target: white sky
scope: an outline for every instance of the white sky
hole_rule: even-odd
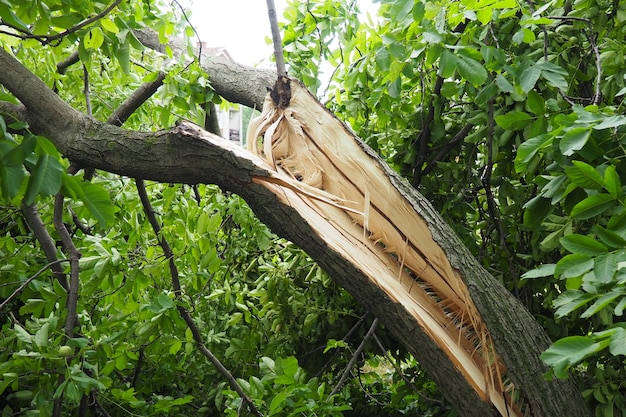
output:
[[[209,47],[225,47],[234,61],[251,66],[270,67],[269,58],[273,53],[273,46],[266,42],[266,38],[271,38],[271,33],[266,0],[188,0],[180,2],[191,4],[192,14],[190,20],[199,34],[202,41]],[[282,16],[288,0],[274,0],[279,21],[284,21]],[[367,10],[373,15],[376,8],[372,4],[372,0],[361,0],[361,10]]]
[[[269,67],[269,58],[273,52],[271,44],[266,43],[266,38],[271,36],[266,0],[188,0],[192,10],[191,21],[194,27],[198,32],[202,41],[209,47],[225,47],[235,62],[253,66]],[[277,11],[278,20],[283,22],[282,16],[287,0],[274,0]]]

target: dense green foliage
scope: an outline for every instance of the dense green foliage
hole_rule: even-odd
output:
[[[588,0],[519,3],[514,1],[382,1],[378,23],[363,23],[356,13],[358,2],[324,1],[297,3],[285,14],[291,21],[284,27],[286,48],[294,72],[323,95],[330,108],[430,199],[487,269],[521,299],[557,343],[544,354],[543,360],[553,367],[556,377],[565,377],[569,369],[579,377],[586,396],[601,416],[626,413],[624,358],[626,351],[626,327],[622,318],[626,302],[626,212],[624,208],[626,117],[622,115],[626,70],[623,53],[626,16],[626,3]],[[319,81],[323,60],[331,63],[333,78],[328,91]]]
[[[47,139],[33,135],[24,122],[0,115],[0,182],[2,214],[0,218],[0,292],[3,303],[0,339],[0,400],[2,415],[52,415],[54,402],[62,400],[62,414],[91,412],[112,415],[240,415],[241,398],[196,348],[192,333],[177,311],[180,304],[191,313],[207,347],[214,352],[265,415],[301,415],[303,411],[320,415],[340,415],[347,410],[384,409],[390,414],[414,410],[447,410],[440,395],[415,362],[371,355],[382,351],[371,343],[359,362],[358,379],[351,378],[337,394],[330,395],[345,367],[373,320],[299,249],[270,233],[241,199],[208,185],[196,187],[154,183],[146,185],[150,200],[173,252],[183,296],[176,297],[170,266],[146,217],[134,181],[98,171],[91,183],[69,173],[69,161],[63,159]],[[144,82],[156,80],[158,71],[167,71],[163,87],[125,122],[125,128],[151,130],[170,127],[180,117],[203,123],[207,102],[221,103],[197,63],[166,61],[137,42],[132,30],[148,26],[158,32],[162,42],[188,28],[169,6],[145,2],[123,2],[100,19],[56,39],[56,35],[105,10],[105,5],[82,1],[62,2],[3,1],[0,10],[2,28],[29,39],[3,34],[0,41],[76,108],[104,120]],[[79,297],[76,308],[79,327],[70,338],[64,328],[68,313],[68,293],[46,266],[49,262],[26,219],[27,207],[35,207],[56,245],[56,259],[66,261],[58,229],[53,226],[54,195],[60,192],[65,196],[62,211],[74,245],[81,252]],[[58,71],[56,65],[66,59],[75,49],[79,51],[80,64]],[[393,367],[400,365],[424,394],[402,380]],[[380,344],[393,347],[382,329],[378,330]],[[10,94],[0,89],[2,101],[17,102]],[[425,394],[432,399],[417,404],[416,399]],[[87,76],[90,95],[83,94]]]
[[[358,15],[358,2],[347,0],[292,1],[284,16],[284,46],[291,73],[304,81],[330,108],[433,203],[486,268],[520,298],[556,342],[543,356],[557,378],[573,373],[598,416],[626,415],[625,384],[626,231],[623,98],[626,93],[624,50],[626,4],[617,1],[555,0],[549,2],[385,0],[380,3],[380,16],[368,20]],[[29,280],[0,311],[0,400],[3,415],[52,415],[53,399],[63,399],[63,413],[78,413],[81,404],[115,415],[238,415],[242,400],[195,347],[192,334],[179,314],[178,305],[190,312],[208,348],[216,354],[265,415],[452,415],[449,406],[412,359],[378,328],[378,343],[371,340],[347,384],[334,396],[329,395],[372,320],[299,249],[269,233],[240,199],[212,187],[148,183],[148,194],[172,250],[183,291],[179,297],[173,285],[170,266],[145,215],[134,181],[98,171],[91,183],[67,172],[69,165],[46,139],[31,134],[24,122],[0,115],[0,299],[4,300]],[[203,123],[207,103],[221,102],[197,63],[167,61],[142,46],[131,31],[147,26],[157,31],[163,43],[174,34],[192,34],[174,6],[145,1],[121,1],[110,11],[100,2],[0,0],[0,42],[74,107],[104,121],[142,82],[154,80],[159,70],[168,72],[163,87],[125,122],[125,128],[150,130],[170,127],[179,117]],[[68,340],[65,322],[68,314],[66,290],[45,265],[49,262],[24,215],[33,203],[57,246],[57,259],[63,259],[58,228],[53,227],[54,194],[64,194],[63,219],[81,256],[77,331]],[[77,49],[81,62],[60,72],[56,66]],[[0,89],[0,101],[17,102],[7,91]]]

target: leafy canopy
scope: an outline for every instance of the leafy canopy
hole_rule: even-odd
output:
[[[543,356],[556,378],[575,373],[599,416],[625,410],[624,385],[626,231],[623,98],[626,93],[624,51],[626,4],[614,1],[556,0],[523,4],[508,0],[487,1],[381,0],[379,16],[360,17],[357,2],[346,0],[292,1],[284,14],[284,45],[291,73],[305,82],[372,147],[433,202],[485,267],[521,299],[556,341]],[[191,311],[208,346],[218,354],[256,404],[272,414],[296,415],[306,408],[327,415],[349,415],[347,409],[385,409],[386,414],[446,415],[448,408],[415,362],[393,346],[418,393],[392,367],[396,360],[368,355],[360,380],[344,387],[339,396],[328,398],[330,384],[350,355],[350,343],[341,340],[364,313],[299,250],[272,235],[237,197],[223,194],[214,187],[148,184],[148,192],[180,271],[183,296],[178,298],[172,288],[168,265],[147,222],[132,181],[99,172],[91,183],[68,173],[68,165],[47,139],[30,133],[25,123],[0,113],[0,189],[3,214],[0,220],[0,292],[5,299],[26,279],[33,278],[3,310],[0,338],[0,394],[6,413],[51,415],[53,400],[63,397],[66,410],[74,409],[87,394],[111,414],[236,414],[242,401],[194,349],[193,336],[179,316],[178,305]],[[155,1],[96,2],[0,0],[0,42],[73,106],[103,121],[142,83],[154,81],[162,69],[166,74],[163,87],[124,123],[128,129],[158,130],[183,117],[203,124],[208,103],[220,103],[199,65],[167,60],[143,47],[132,31],[147,27],[154,29],[164,45],[172,34],[191,33],[176,9]],[[48,262],[24,218],[23,206],[35,205],[44,224],[53,224],[53,194],[63,193],[74,244],[81,251],[77,333],[69,339],[64,335],[68,293],[51,272],[35,275]],[[56,68],[75,51],[80,64]],[[0,101],[16,103],[15,97],[0,89]]]

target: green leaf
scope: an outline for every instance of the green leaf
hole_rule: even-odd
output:
[[[571,187],[568,187],[569,184],[567,175],[562,174],[555,177],[544,176],[544,178],[549,179],[549,182],[542,187],[541,191],[541,195],[547,198],[551,198],[552,204],[554,204],[560,201],[566,196],[566,191]]]
[[[541,74],[541,68],[536,65],[534,65],[525,69],[522,73],[519,79],[520,86],[525,93],[527,93],[533,89],[535,85]]]
[[[504,129],[509,130],[520,130],[526,127],[532,119],[530,115],[524,112],[520,111],[513,111],[496,117],[495,119],[497,124]]]
[[[69,195],[83,202],[85,206],[98,222],[104,227],[113,222],[115,212],[117,212],[117,207],[112,204],[107,190],[100,185],[80,180],[72,176],[65,176],[63,179],[63,184],[67,189]]]
[[[122,71],[126,74],[130,74],[130,45],[127,39],[125,42],[119,45],[116,49],[115,56],[120,64]]]
[[[2,156],[2,163],[11,166],[15,166],[23,164],[25,160],[34,150],[37,144],[37,137],[31,134],[27,134],[24,138],[21,144],[20,144]]]
[[[49,333],[50,323],[46,321],[41,327],[35,334],[34,339],[35,344],[39,347],[43,347],[47,345],[49,341]]]
[[[29,179],[24,198],[25,204],[29,205],[33,203],[38,195],[52,195],[57,193],[61,189],[64,168],[57,159],[47,154],[43,154],[38,160],[36,165]]]
[[[101,27],[94,27],[88,31],[85,35],[83,39],[83,44],[86,49],[90,49],[95,50],[99,49],[102,45],[104,41],[104,36]]]
[[[543,61],[537,65],[541,70],[541,75],[550,85],[559,89],[566,92],[568,88],[568,84],[565,77],[569,76],[569,74],[566,70],[559,66],[550,62]]]
[[[594,167],[584,162],[575,160],[576,161],[572,161],[572,166],[565,167],[564,169],[568,176],[574,184],[582,188],[589,189],[602,189],[605,185],[602,176],[598,173]]]
[[[570,214],[574,219],[581,220],[589,219],[590,218],[603,213],[615,204],[615,198],[609,194],[597,194],[588,197],[576,204],[572,209]]]
[[[0,165],[0,186],[2,193],[2,195],[5,199],[10,200],[14,198],[19,194],[23,181],[26,176],[26,172],[23,165],[15,166]]]
[[[36,152],[39,156],[44,153],[49,155],[57,159],[61,159],[61,155],[54,145],[50,140],[46,138],[41,136],[37,136],[37,145]]]
[[[526,170],[530,161],[536,156],[538,152],[549,147],[552,144],[553,136],[548,134],[544,134],[528,140],[522,143],[519,147],[515,160],[515,169],[517,173],[524,173]]]
[[[528,279],[544,277],[550,276],[554,275],[556,264],[543,264],[538,267],[532,270],[528,271],[522,275],[522,279]]]
[[[115,34],[119,33],[119,29],[115,23],[107,17],[106,17],[100,20],[101,27],[111,33]]]
[[[620,197],[622,193],[621,182],[619,175],[616,170],[616,169],[613,165],[609,165],[606,169],[604,173],[604,187],[612,196],[616,197]]]
[[[570,252],[592,256],[606,254],[608,251],[607,247],[601,243],[587,236],[578,234],[571,234],[561,238],[560,242],[563,247]]]
[[[259,364],[260,369],[264,371],[265,372],[276,372],[276,368],[275,361],[268,357],[261,357]]]
[[[616,257],[614,253],[606,253],[599,256],[594,259],[594,269],[595,281],[603,283],[607,283],[613,280],[613,278],[618,269],[617,265],[617,261]]]
[[[274,379],[274,383],[284,385],[292,385],[296,382],[292,376],[283,374],[278,376]]]
[[[282,414],[283,408],[286,400],[290,394],[290,392],[286,390],[282,390],[277,393],[274,397],[270,403],[269,410],[269,416],[273,415]]]
[[[609,346],[609,350],[611,354],[615,356],[620,355],[626,355],[626,330],[622,327],[617,327],[614,332],[611,336]]]
[[[611,249],[620,249],[626,247],[626,241],[623,237],[616,233],[601,226],[596,225],[594,230],[600,240]]]
[[[481,24],[486,25],[491,21],[493,13],[493,9],[490,7],[484,7],[486,8],[479,9],[476,13],[476,15]]]
[[[526,106],[529,111],[536,115],[541,115],[545,114],[546,109],[544,100],[539,93],[533,90],[528,92],[527,97]]]
[[[560,149],[563,155],[567,156],[571,156],[574,152],[579,150],[583,148],[587,142],[590,137],[591,133],[591,127],[575,127],[566,131],[559,143]]]
[[[412,0],[400,0],[393,2],[392,6],[389,10],[390,18],[400,20],[407,17],[408,14],[412,16],[412,12],[415,2]]]
[[[539,227],[552,208],[551,204],[549,199],[543,198],[540,194],[532,199],[527,203],[524,206],[525,211],[524,212],[523,219],[524,225],[532,229],[535,229]]]
[[[14,332],[17,338],[21,341],[25,343],[30,344],[32,343],[32,337],[23,327],[18,324],[14,324]]]
[[[469,81],[475,86],[481,85],[487,80],[488,74],[486,70],[482,64],[474,59],[459,54],[457,64],[457,70],[460,76]]]
[[[594,126],[593,129],[599,130],[618,127],[621,126],[626,125],[626,116],[618,115],[614,115],[616,116],[611,116],[607,117],[600,123]]]
[[[385,48],[381,48],[376,52],[375,59],[376,64],[379,69],[383,71],[388,71],[390,66],[390,63],[391,59],[389,51]]]
[[[570,367],[577,364],[585,358],[591,355],[598,353],[608,345],[608,342],[594,342],[591,337],[583,336],[570,336],[557,341],[540,356],[545,363],[553,368],[557,377],[564,379],[568,377],[567,370]]]
[[[401,81],[400,77],[399,77],[395,79],[395,80],[388,83],[387,88],[389,95],[393,98],[399,98],[401,93]]]
[[[482,106],[487,104],[490,99],[494,97],[498,90],[497,85],[492,81],[480,90],[476,96],[474,100],[476,104]]]
[[[281,364],[283,371],[285,375],[294,376],[295,376],[299,368],[297,359],[294,357],[287,357],[282,359]]]
[[[458,59],[450,50],[446,49],[443,52],[439,62],[439,75],[443,78],[449,78],[453,76],[456,70]]]
[[[557,263],[554,274],[556,278],[568,278],[580,276],[591,270],[594,265],[593,259],[586,255],[576,253],[565,256]]]
[[[515,88],[503,74],[499,74],[497,75],[496,76],[496,83],[500,90],[504,92],[509,94],[517,92]]]
[[[596,314],[600,311],[606,307],[611,303],[617,298],[623,295],[621,290],[615,291],[615,290],[601,296],[588,308],[581,315],[582,318],[588,318]]]
[[[14,6],[9,3],[9,5],[0,6],[0,17],[3,21],[24,31],[28,34],[29,30],[28,25],[21,20],[15,13],[13,9]]]

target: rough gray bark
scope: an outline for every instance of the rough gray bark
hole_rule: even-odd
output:
[[[238,103],[261,110],[266,93],[273,85],[276,78],[276,72],[266,69],[259,69],[236,63],[223,58],[202,53],[201,60],[201,65],[209,74],[212,87],[225,99],[231,102]],[[133,32],[139,41],[146,47],[161,53],[165,53],[165,46],[159,42],[158,34],[151,29],[143,29]],[[181,39],[174,38],[168,43],[174,56],[180,56],[186,53],[186,42]]]
[[[351,263],[329,248],[316,233],[315,226],[305,222],[293,208],[281,204],[273,193],[263,186],[252,181],[253,177],[269,177],[271,170],[265,162],[238,147],[185,123],[166,131],[142,133],[125,130],[99,122],[70,107],[8,53],[0,48],[0,82],[20,100],[24,107],[0,103],[0,111],[28,122],[34,132],[50,139],[65,156],[80,164],[131,177],[160,181],[192,184],[213,183],[242,196],[260,218],[275,232],[301,246],[339,283],[375,314],[395,336],[414,354],[454,405],[460,416],[483,417],[493,413],[488,404],[480,399],[443,353],[402,308],[383,291],[372,283]],[[542,375],[545,369],[537,355],[549,343],[538,324],[522,305],[477,263],[427,201],[386,167],[388,174],[430,226],[432,234],[444,249],[453,266],[460,271],[483,318],[489,325],[493,339],[507,366],[513,380],[531,406],[532,415],[538,417],[589,415],[576,388],[568,381],[544,382]],[[238,85],[246,75],[254,79],[255,73],[237,74]],[[264,78],[250,85],[264,85]],[[378,157],[364,147],[374,159]],[[225,90],[218,90],[220,94],[226,95]],[[224,89],[231,84],[223,82]]]

